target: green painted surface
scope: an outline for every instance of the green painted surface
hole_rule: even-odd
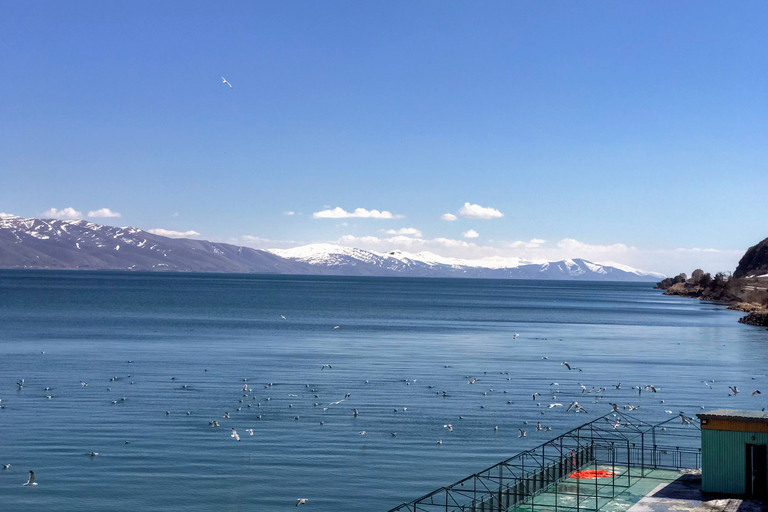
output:
[[[768,445],[768,433],[756,433],[709,430],[703,429],[701,433],[702,453],[702,491],[707,492],[713,492],[739,495],[745,493],[746,471],[746,444]]]

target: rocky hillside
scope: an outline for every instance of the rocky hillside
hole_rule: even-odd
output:
[[[733,275],[736,278],[755,277],[768,275],[768,237],[756,245],[749,248],[741,259]]]

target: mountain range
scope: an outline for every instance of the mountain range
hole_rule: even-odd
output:
[[[446,258],[430,253],[411,254],[400,251],[381,253],[327,244],[316,244],[282,250],[260,250],[229,244],[182,238],[169,238],[131,227],[114,227],[81,220],[36,219],[0,214],[0,268],[95,270],[169,271],[368,276],[439,277],[617,281],[640,281],[655,282],[666,276],[617,264],[600,264],[577,258],[551,262],[536,262],[512,258],[488,258],[480,260],[465,260]]]

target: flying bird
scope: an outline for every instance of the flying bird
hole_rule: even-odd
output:
[[[254,434],[253,429],[246,429],[246,430],[252,437]]]
[[[30,470],[29,474],[29,478],[27,482],[23,485],[28,486],[33,486],[38,485],[35,481],[35,476],[34,472]]]
[[[295,507],[296,506],[302,505],[307,503],[308,499],[303,499],[303,498],[301,499],[297,499]]]
[[[229,85],[230,88],[232,88],[232,85],[223,77],[221,77],[223,81],[223,83]]]
[[[762,393],[758,390],[756,390],[751,393],[752,396],[756,396],[757,395]]]
[[[521,429],[518,428],[519,433],[519,437],[526,437],[527,434],[525,430]]]
[[[235,440],[240,441],[240,438],[238,434],[235,429],[236,428],[232,428],[232,432],[231,437],[237,439]]]
[[[327,368],[332,369],[332,366],[330,364],[325,364],[321,369],[322,371],[325,367],[329,367]]]
[[[568,362],[564,362],[560,364],[564,366],[565,366],[570,370],[572,369],[569,363]]]
[[[453,428],[451,424],[448,424],[444,425],[444,428],[448,428],[449,432],[453,432]]]
[[[729,388],[732,392],[735,395],[739,393],[739,391],[737,387],[736,386],[732,387],[729,386]]]

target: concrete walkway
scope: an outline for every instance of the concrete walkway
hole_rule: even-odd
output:
[[[742,500],[734,498],[719,498],[715,496],[704,495],[701,490],[701,475],[691,474],[686,474],[670,483],[661,483],[637,503],[629,508],[627,512],[725,512],[759,512],[768,511],[768,504],[762,501],[748,500]]]

